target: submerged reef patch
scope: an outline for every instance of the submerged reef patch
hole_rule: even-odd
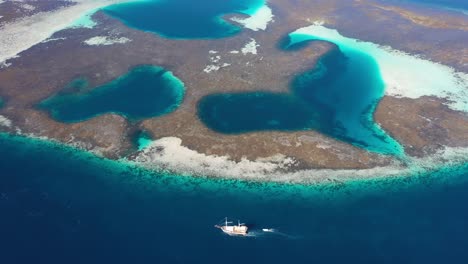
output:
[[[62,92],[43,101],[39,104],[39,108],[46,110],[50,113],[53,118],[63,122],[78,122],[89,119],[100,114],[111,113],[119,114],[131,120],[138,120],[162,115],[173,111],[178,107],[182,100],[185,92],[184,84],[170,72],[160,67],[152,66],[140,66],[131,70],[126,74],[108,83],[92,89],[88,89],[86,80],[80,79],[75,80],[69,85],[62,90]]]

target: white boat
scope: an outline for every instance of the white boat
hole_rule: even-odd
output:
[[[229,235],[246,236],[248,232],[248,228],[245,224],[241,223],[240,224],[239,220],[237,225],[232,225],[233,222],[228,221],[227,217],[226,216],[224,223],[224,225],[215,225],[215,227],[220,229],[225,233]]]
[[[275,230],[271,228],[263,228],[262,231],[265,232],[274,232]]]

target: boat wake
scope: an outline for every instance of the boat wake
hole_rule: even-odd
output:
[[[274,237],[272,236],[280,237],[288,239],[300,239],[300,237],[298,236],[292,235],[282,232],[277,229],[271,228],[263,228],[261,229],[249,231],[250,232],[246,235],[249,237]]]

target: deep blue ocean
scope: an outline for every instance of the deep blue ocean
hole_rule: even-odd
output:
[[[431,173],[414,175],[409,178],[366,181],[318,186],[308,186],[243,182],[224,180],[214,180],[154,173],[116,162],[100,159],[84,152],[37,140],[13,137],[1,134],[0,171],[0,263],[271,263],[467,263],[468,228],[468,165],[442,169]],[[251,227],[253,236],[241,238],[226,236],[212,226],[225,216],[242,219]],[[261,233],[260,228],[274,228],[278,231],[272,234]]]

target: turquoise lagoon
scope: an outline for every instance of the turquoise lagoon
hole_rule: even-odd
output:
[[[128,26],[141,30],[155,33],[170,38],[182,39],[207,38],[219,38],[231,36],[239,32],[241,28],[225,21],[222,17],[223,15],[235,13],[247,15],[252,15],[266,2],[263,0],[202,0],[195,2],[191,0],[146,0],[144,1],[132,1],[113,5],[103,8],[104,12],[120,20]]]
[[[53,118],[63,122],[78,122],[89,119],[98,115],[108,113],[114,113],[119,114],[131,120],[139,120],[169,113],[175,110],[182,101],[185,91],[184,84],[170,72],[160,67],[152,66],[140,66],[131,70],[126,74],[112,81],[101,86],[90,89],[87,79],[79,78],[73,81],[62,90],[62,92],[43,101],[39,104],[39,108],[49,111]]]
[[[289,94],[276,94],[263,92],[228,94],[216,94],[208,96],[202,99],[198,106],[200,119],[209,127],[216,131],[227,134],[266,130],[317,130],[331,136],[374,152],[399,155],[404,154],[401,145],[384,132],[373,120],[373,113],[377,104],[384,93],[384,83],[380,75],[379,67],[371,56],[350,47],[340,46],[338,42],[338,49],[331,51],[321,59],[316,67],[309,71],[298,75],[291,81]],[[291,52],[301,48],[309,41],[318,39],[308,35],[291,34],[285,40],[281,40],[280,45],[284,52]]]

